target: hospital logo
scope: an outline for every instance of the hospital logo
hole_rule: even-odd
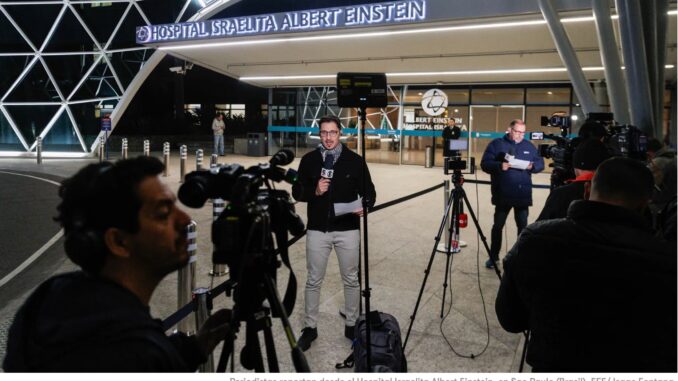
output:
[[[439,89],[434,89],[429,90],[423,94],[421,104],[423,109],[428,115],[433,116],[437,116],[442,114],[446,111],[448,104],[448,98],[445,92]]]

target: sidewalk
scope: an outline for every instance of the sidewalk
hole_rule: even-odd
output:
[[[451,258],[450,286],[446,292],[446,315],[452,299],[452,307],[441,329],[441,309],[445,268],[445,254],[436,255],[406,349],[409,372],[517,372],[522,348],[521,335],[507,333],[499,326],[494,311],[494,302],[499,282],[494,272],[483,268],[487,255],[476,235],[476,229],[469,217],[469,226],[460,233],[468,245]],[[390,313],[399,320],[404,341],[443,211],[443,191],[438,190],[369,215],[369,267],[372,309]],[[313,372],[336,372],[335,363],[340,362],[350,353],[350,342],[343,337],[344,322],[337,312],[343,303],[343,293],[336,257],[331,255],[322,292],[318,330],[319,337],[305,354]],[[377,205],[438,184],[447,178],[440,167],[426,169],[420,166],[369,164],[377,192]],[[226,277],[212,279],[208,274],[211,267],[211,253],[210,228],[212,220],[212,205],[208,203],[201,209],[185,209],[198,224],[197,287],[207,287],[219,285]],[[45,160],[41,166],[28,159],[0,159],[0,169],[44,173],[66,177],[74,173],[85,164],[98,160]],[[298,283],[296,305],[289,317],[294,333],[298,337],[303,326],[303,291],[306,278],[305,263],[305,238],[290,248],[290,258]],[[467,183],[464,187],[478,217],[484,234],[489,239],[493,210],[490,200],[489,186]],[[160,285],[152,299],[151,310],[154,317],[165,318],[177,309],[177,276],[171,273]],[[274,319],[273,330],[281,372],[294,371],[287,341],[278,319]],[[30,290],[0,311],[0,358],[4,357],[4,332],[11,317]],[[170,159],[170,175],[162,179],[176,192],[179,186],[179,160],[176,154]],[[535,189],[533,193],[535,205],[531,208],[529,222],[535,221],[548,194],[547,189]],[[246,167],[269,159],[229,155],[219,158],[220,163],[239,163]],[[507,223],[503,255],[516,240],[516,228],[510,216]],[[244,325],[235,344],[236,371],[244,371],[239,362],[239,355],[244,343]],[[287,284],[288,272],[284,267],[278,270],[279,293],[283,295]],[[230,307],[233,303],[223,295],[214,297],[215,308]],[[548,184],[548,173],[532,176],[535,183]],[[455,355],[446,342],[445,337],[458,353],[467,355],[474,354],[476,359],[467,359]],[[296,203],[297,213],[306,220],[306,204]],[[489,348],[479,356],[487,340],[487,327],[484,310],[489,324]],[[195,158],[189,153],[187,171],[195,169]],[[65,260],[58,271],[71,270],[74,266]],[[277,188],[291,190],[289,184],[276,184]],[[489,180],[487,175],[479,172],[476,179]],[[295,159],[290,168],[297,168],[299,159]],[[476,175],[466,175],[467,180],[474,180]],[[209,155],[202,167],[209,167]],[[160,157],[160,151],[150,154]],[[215,353],[218,362],[219,349]]]

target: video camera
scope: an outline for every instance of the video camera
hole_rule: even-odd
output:
[[[443,136],[443,155],[445,159],[444,164],[444,172],[447,176],[451,172],[460,172],[467,169],[467,162],[462,160],[461,151],[469,149],[469,139],[460,139],[461,135],[461,129],[456,126],[451,127],[449,126],[443,129],[442,138]],[[475,163],[474,159],[472,156],[471,159],[470,174],[474,173]]]
[[[288,150],[282,150],[274,155],[268,163],[256,165],[245,169],[240,164],[219,165],[207,170],[200,170],[187,174],[184,182],[178,190],[178,199],[188,207],[201,208],[209,198],[221,198],[230,202],[212,225],[212,241],[214,245],[213,263],[228,265],[231,278],[236,284],[243,284],[241,277],[246,272],[248,279],[256,279],[259,273],[265,273],[275,279],[275,273],[280,264],[276,258],[271,233],[275,233],[278,246],[286,244],[288,232],[295,236],[304,232],[304,223],[297,214],[288,192],[273,189],[270,183],[284,181],[291,183],[296,182],[297,174],[293,169],[284,170],[280,165],[288,165],[294,158],[294,153]],[[286,247],[280,247],[280,251],[286,251]]]
[[[628,157],[639,160],[645,160],[647,150],[646,146],[647,140],[646,135],[635,126],[627,125],[616,125],[612,113],[588,113],[586,123],[596,123],[601,132],[585,133],[580,127],[579,136],[574,138],[570,138],[571,117],[560,113],[549,117],[541,116],[542,126],[560,128],[560,136],[552,134],[547,134],[543,137],[553,140],[556,144],[539,144],[539,155],[553,160],[550,165],[553,169],[551,177],[551,189],[564,185],[566,181],[575,177],[572,161],[574,151],[581,140],[589,137],[600,138],[613,156],[619,156]]]

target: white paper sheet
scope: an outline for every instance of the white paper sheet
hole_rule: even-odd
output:
[[[355,201],[347,203],[335,203],[334,206],[335,216],[339,216],[347,214],[352,213],[362,208],[362,198],[358,197]]]
[[[527,169],[527,168],[531,162],[526,160],[517,159],[512,155],[506,154],[505,158],[511,166],[511,168],[514,168],[523,170]]]

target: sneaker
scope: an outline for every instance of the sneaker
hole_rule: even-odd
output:
[[[346,325],[344,334],[346,338],[352,341],[354,340],[355,336],[355,326],[350,326]]]
[[[485,263],[485,267],[488,269],[493,269],[495,267],[495,263],[490,259],[488,259]]]
[[[318,337],[317,328],[305,327],[307,328],[302,329],[302,333],[300,337],[297,342],[298,347],[303,351],[305,351],[310,348],[312,342]]]

